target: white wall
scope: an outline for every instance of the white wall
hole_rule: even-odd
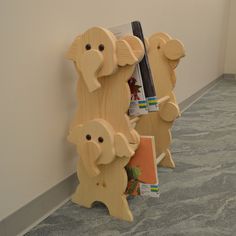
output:
[[[125,0],[114,1],[70,0],[43,0],[39,1],[25,0],[1,0],[0,5],[0,105],[1,109],[0,136],[1,145],[0,152],[0,219],[4,218],[47,190],[74,172],[75,168],[74,148],[66,142],[68,127],[76,102],[74,93],[76,78],[73,66],[62,57],[75,36],[91,26],[96,25],[108,27],[137,19],[141,20],[146,35],[159,31],[165,31],[182,40],[186,47],[187,56],[180,65],[178,69],[178,76],[177,97],[180,102],[216,78],[223,73],[224,60],[226,19],[228,8],[228,0],[151,0],[147,1]]]
[[[235,27],[236,19],[236,2],[235,0],[231,0],[229,18],[228,32],[227,47],[226,54],[225,69],[225,73],[234,74],[236,74],[236,25]]]

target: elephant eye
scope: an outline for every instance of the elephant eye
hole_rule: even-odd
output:
[[[86,137],[87,140],[91,140],[92,136],[91,138],[91,135],[87,134]]]
[[[159,44],[157,47],[158,50],[161,50],[159,49],[161,48]]]
[[[86,50],[90,50],[91,49],[91,45],[90,44],[86,44],[85,47]]]
[[[98,51],[103,51],[105,48],[103,44],[100,44],[98,48],[100,50]]]
[[[104,141],[105,140],[101,137],[99,137],[98,140],[99,143],[103,143]]]

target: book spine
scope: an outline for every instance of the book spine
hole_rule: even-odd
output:
[[[148,59],[146,51],[146,47],[145,49],[145,54],[143,58],[139,63],[141,75],[143,82],[144,90],[147,103],[148,109],[150,112],[159,110],[156,93],[150,68]],[[145,48],[144,36],[143,35],[141,24],[139,21],[134,21],[130,24],[132,25],[133,35],[134,35],[140,39],[143,43]]]

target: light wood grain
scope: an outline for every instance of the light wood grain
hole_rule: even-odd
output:
[[[92,92],[96,90],[101,87],[101,85],[98,80],[97,77],[98,72],[101,67],[102,67],[103,63],[103,57],[101,53],[96,50],[92,49],[91,48],[80,60],[80,65],[81,71],[83,75],[86,75],[86,80],[83,81],[85,82],[89,92]],[[89,67],[87,66],[90,65]]]
[[[162,98],[158,99],[158,103],[159,105],[168,101],[170,98],[169,96],[163,96],[165,97],[160,97]]]
[[[166,154],[165,153],[161,153],[156,159],[156,165],[157,165],[164,159]]]
[[[131,96],[128,81],[134,72],[135,66],[142,58],[144,54],[144,47],[141,41],[137,38],[133,36],[127,36],[117,40],[113,34],[104,28],[95,27],[88,30],[83,34],[77,37],[73,43],[68,53],[68,58],[73,61],[79,76],[77,87],[78,108],[71,125],[68,140],[76,145],[79,156],[77,167],[77,172],[80,183],[72,198],[74,202],[86,207],[91,207],[94,201],[100,201],[106,205],[111,215],[118,218],[129,221],[133,221],[133,216],[129,209],[128,203],[124,194],[127,186],[127,174],[124,168],[139,145],[140,139],[139,135],[132,125],[132,123],[127,115]]]
[[[71,128],[92,119],[98,118],[102,118],[110,123],[116,132],[120,132],[124,134],[130,143],[139,143],[140,137],[133,127],[127,115],[126,114],[129,107],[130,99],[130,90],[127,82],[132,75],[136,64],[140,61],[144,53],[144,48],[142,43],[137,37],[131,36],[127,36],[123,39],[117,40],[112,33],[102,28],[95,27],[89,30],[76,39],[77,43],[73,43],[69,51],[70,59],[74,54],[74,59],[79,76],[77,87],[78,101],[78,108],[71,125]],[[105,45],[102,52],[103,58],[102,66],[97,71],[99,58],[101,54],[96,48],[101,44]],[[86,57],[86,62],[83,66],[87,65],[87,69],[83,69],[80,62],[81,61],[80,57]],[[94,47],[87,52],[84,48],[88,42]],[[92,63],[97,65],[93,67],[96,71],[90,69],[90,63],[89,58],[91,58]],[[97,76],[92,83],[93,76]],[[89,53],[92,49],[94,53]],[[111,66],[111,61],[114,63]],[[106,66],[108,62],[109,66]],[[105,66],[106,70],[103,67]]]
[[[176,76],[174,70],[178,64],[181,58],[185,55],[184,48],[181,42],[177,40],[173,40],[168,34],[164,33],[156,33],[150,37],[147,41],[148,49],[148,55],[151,69],[154,81],[154,85],[159,99],[159,104],[160,110],[157,112],[142,116],[137,122],[136,128],[138,132],[142,135],[154,135],[156,142],[156,151],[158,156],[165,154],[165,158],[160,162],[160,165],[166,167],[174,168],[175,166],[171,156],[170,150],[169,150],[172,138],[171,137],[171,132],[170,130],[175,119],[180,116],[180,112],[173,89],[174,89],[176,82]]]
[[[88,208],[92,207],[92,203],[96,201],[104,203],[107,207],[111,215],[117,218],[129,221],[133,220],[132,212],[131,214],[124,192],[127,186],[127,174],[124,168],[127,164],[134,153],[133,146],[128,143],[128,141],[123,134],[115,132],[111,125],[101,119],[95,119],[72,129],[68,139],[72,142],[76,144],[78,153],[80,157],[78,161],[77,172],[80,182],[80,183],[72,199],[76,203]],[[96,172],[96,175],[93,174],[94,166],[100,173]],[[92,160],[96,159],[96,162],[92,163],[86,160]],[[87,140],[86,138],[87,134],[91,139]],[[94,148],[90,145],[92,144]]]

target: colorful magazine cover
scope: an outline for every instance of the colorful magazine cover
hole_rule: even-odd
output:
[[[159,184],[157,172],[156,159],[155,145],[155,141],[153,136],[141,136],[140,144],[134,155],[126,167],[128,178],[128,185],[126,190],[126,194],[133,195],[133,196],[138,195],[146,195],[154,197],[159,197]]]

